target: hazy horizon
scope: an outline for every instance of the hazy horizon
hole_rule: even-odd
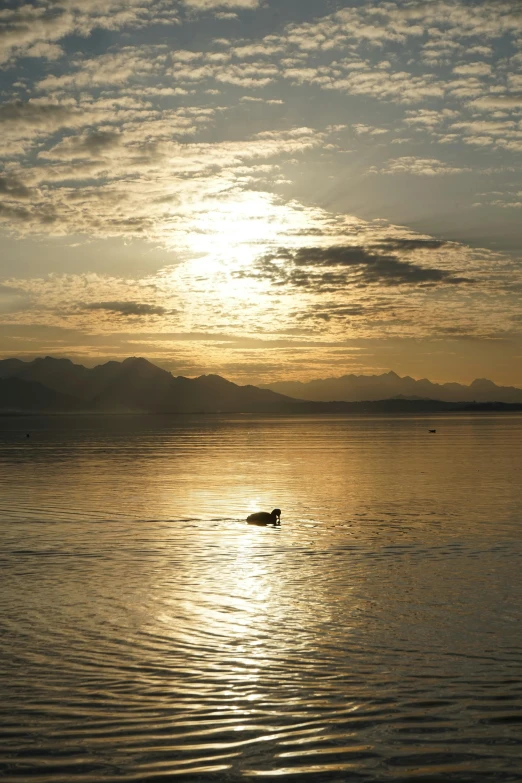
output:
[[[167,368],[145,356],[129,356],[124,358],[85,361],[86,360],[76,360],[68,356],[37,355],[33,357],[21,356],[0,357],[0,362],[6,359],[16,359],[26,363],[30,363],[36,360],[52,359],[58,361],[62,360],[69,361],[76,365],[82,366],[88,369],[93,369],[113,361],[120,363],[131,360],[142,359],[157,367],[170,373],[175,377],[177,376]],[[418,378],[397,373],[392,368],[378,373],[346,373],[335,375],[324,375],[320,377],[306,379],[292,378],[294,379],[279,378],[270,383],[274,385],[280,382],[287,382],[307,384],[316,381],[337,380],[350,375],[365,378],[381,377],[388,375],[396,376],[400,380],[410,378],[414,381],[426,380],[433,384],[440,385],[447,383],[459,383],[454,381],[440,381],[436,379],[427,377]],[[203,371],[200,375],[186,376],[181,377],[196,378],[212,375],[217,375],[235,383],[233,379],[226,377],[215,372]],[[499,387],[504,384],[497,384],[490,378],[475,378],[468,384],[458,384],[462,386],[467,387],[478,381],[491,381]],[[514,388],[520,388],[513,384]],[[266,385],[260,382],[261,386]]]

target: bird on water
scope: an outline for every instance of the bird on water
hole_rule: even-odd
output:
[[[260,525],[273,524],[275,525],[280,523],[281,510],[277,508],[272,510],[270,513],[266,512],[258,512],[251,514],[247,517],[247,522],[250,524],[256,524]]]

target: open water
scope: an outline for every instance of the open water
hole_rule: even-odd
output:
[[[522,416],[455,415],[432,417],[255,417],[249,416],[0,418],[0,780],[45,783],[283,780],[314,781],[502,782],[522,780]],[[248,512],[282,508],[281,527],[252,527],[244,522]]]

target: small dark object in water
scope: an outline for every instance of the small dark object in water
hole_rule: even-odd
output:
[[[247,517],[247,522],[250,524],[264,525],[269,524],[273,524],[275,525],[280,524],[281,509],[274,509],[271,513],[265,512],[257,512],[252,514]]]
[[[26,438],[30,438],[30,433],[27,433],[26,436]]]
[[[436,433],[436,429],[429,429],[428,431],[431,433]]]

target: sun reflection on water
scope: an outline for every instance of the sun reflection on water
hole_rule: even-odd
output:
[[[122,421],[94,423],[88,432],[83,416],[74,429],[60,434],[54,421],[37,431],[30,452],[17,436],[4,443],[3,513],[2,542],[4,649],[0,662],[5,768],[19,777],[44,783],[59,767],[70,780],[158,780],[167,776],[195,779],[212,772],[220,780],[279,777],[338,780],[356,774],[360,779],[401,781],[414,764],[418,779],[483,779],[486,764],[493,779],[507,779],[519,766],[520,693],[513,672],[520,670],[520,596],[518,531],[520,426],[515,419],[444,419],[445,439],[427,445],[426,421],[409,419],[245,419],[238,417],[126,422],[127,435],[121,436]],[[284,510],[281,528],[247,526],[246,514],[276,506]],[[513,494],[497,492],[507,475]],[[27,422],[5,424],[26,435]],[[476,475],[492,476],[477,488]]]

